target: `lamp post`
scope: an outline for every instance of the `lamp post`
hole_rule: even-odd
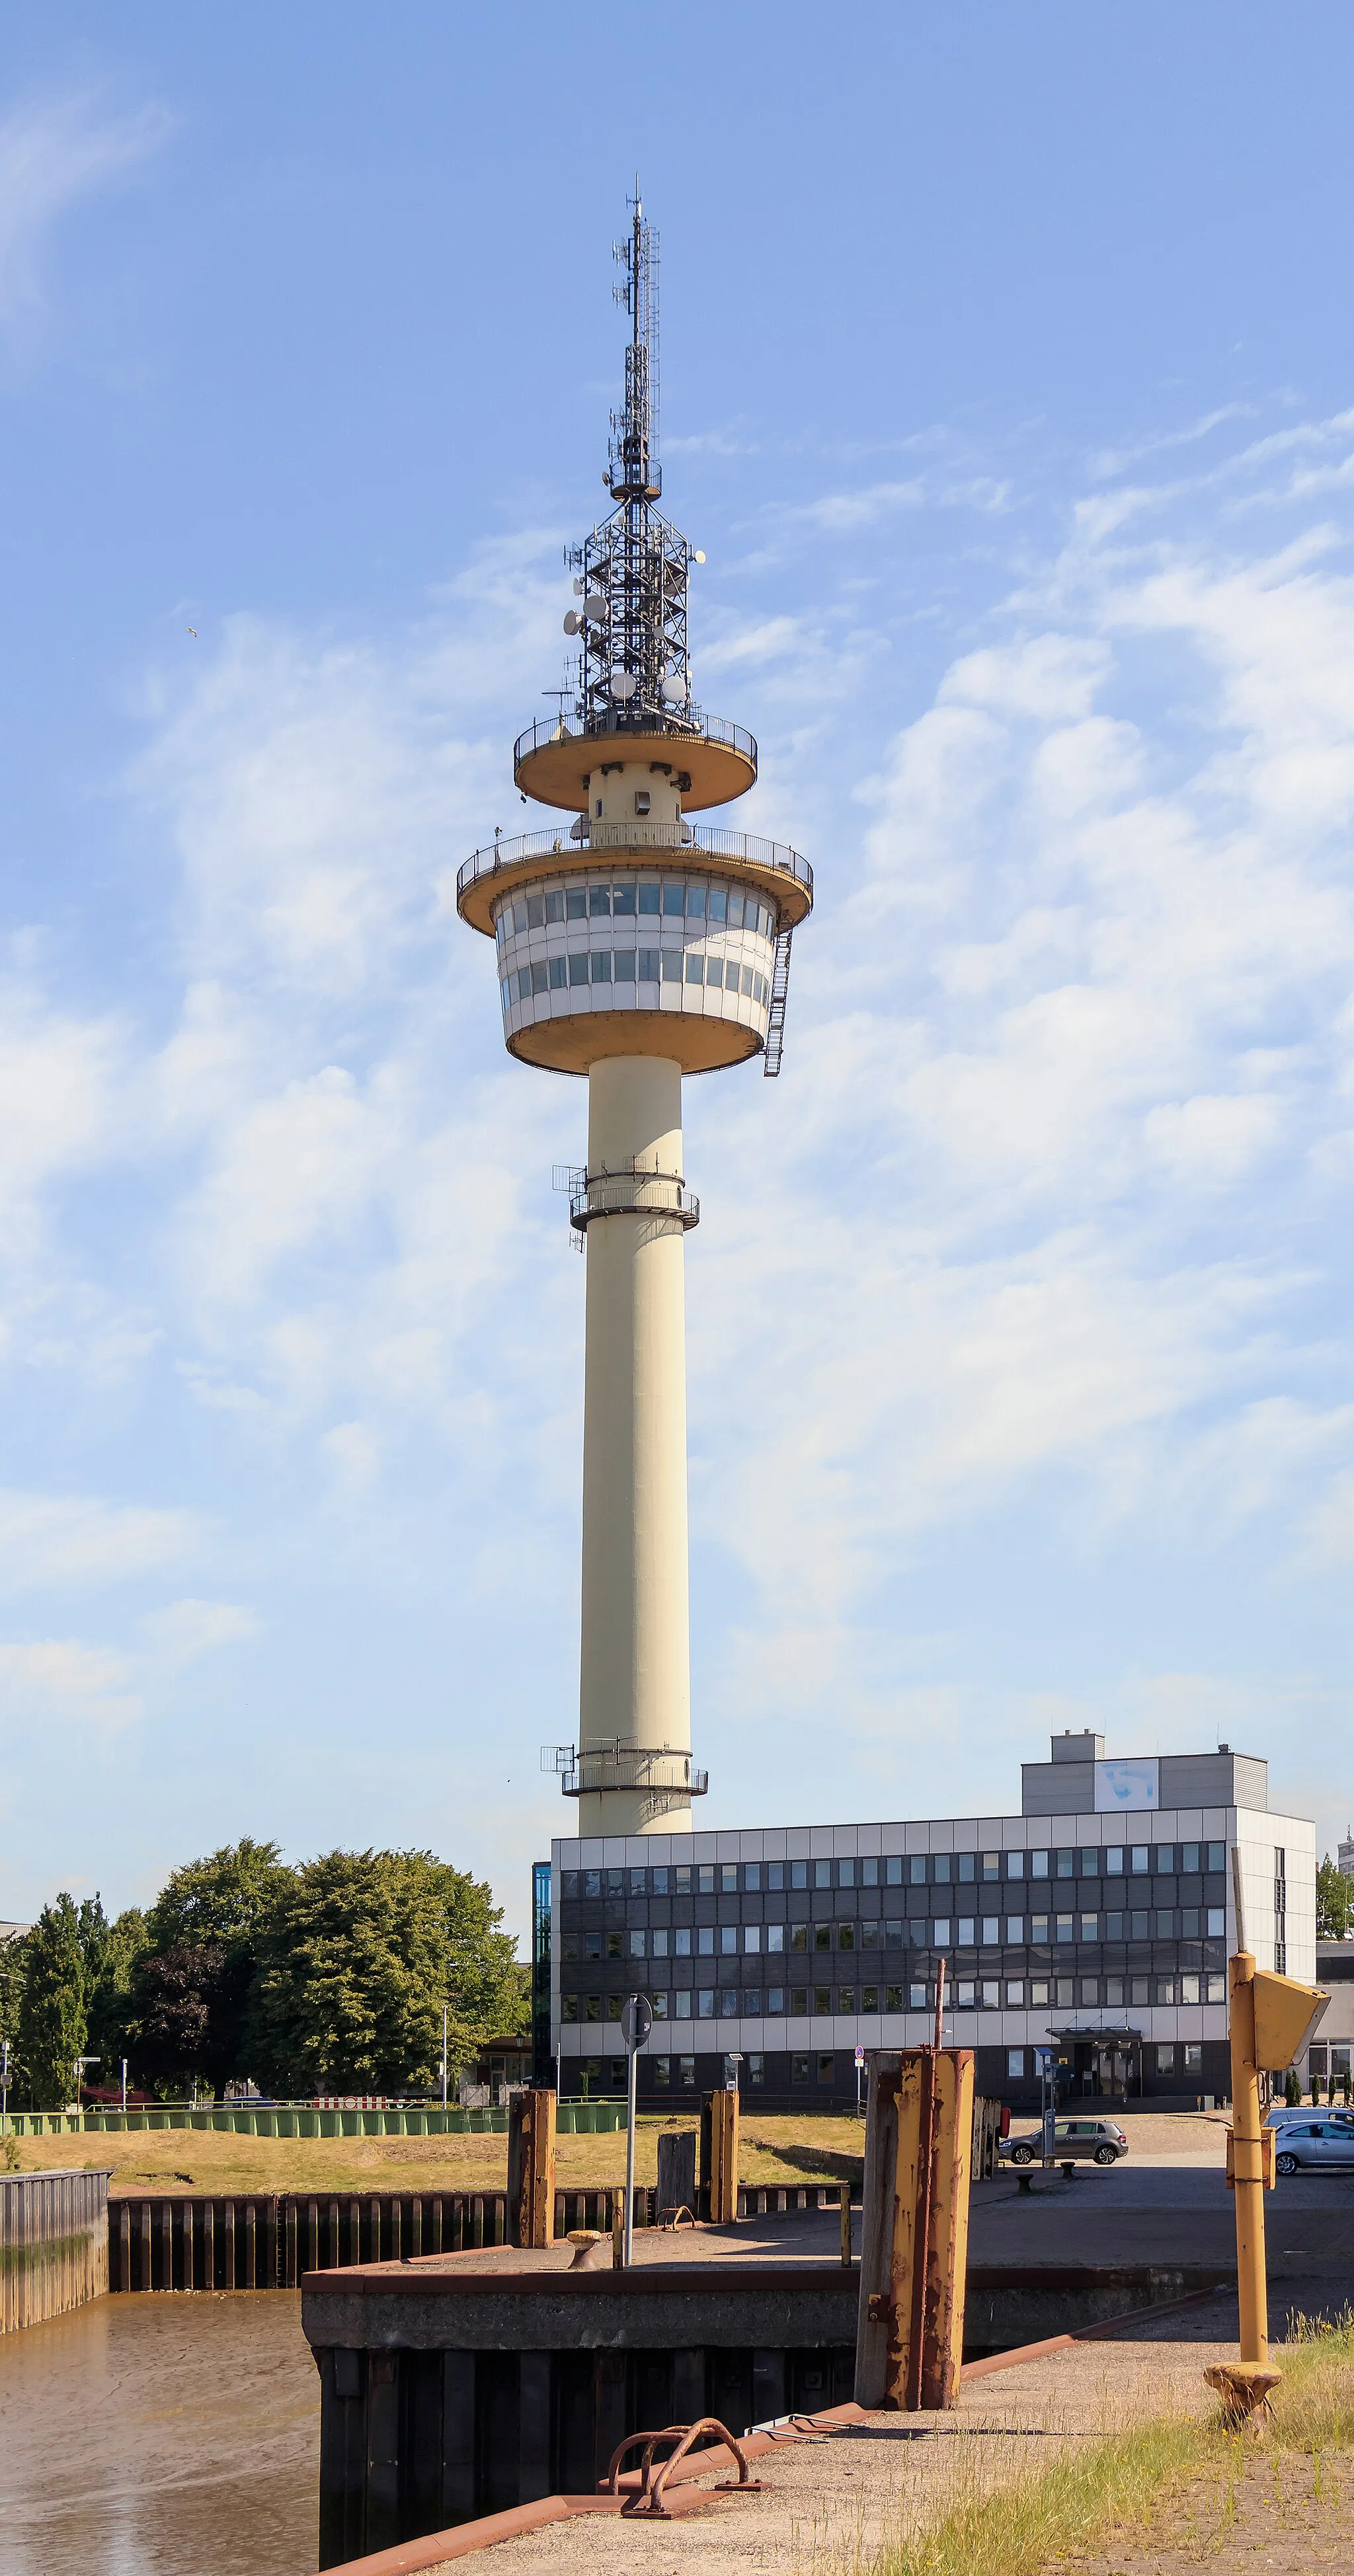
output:
[[[78,2056],[74,2061],[76,2109],[79,2114],[84,2069],[88,2066],[101,2063],[101,2058],[97,2055]]]

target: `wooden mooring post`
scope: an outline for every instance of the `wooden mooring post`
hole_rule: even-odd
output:
[[[553,2090],[530,2088],[509,2097],[508,2162],[506,2205],[508,2241],[518,2246],[544,2250],[554,2242],[556,2175],[556,2096]]]

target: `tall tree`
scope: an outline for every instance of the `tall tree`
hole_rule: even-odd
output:
[[[1328,1853],[1317,1871],[1317,1937],[1329,1940],[1346,1938],[1354,1926],[1354,1881],[1343,1875]]]
[[[60,2109],[73,2098],[77,2058],[84,2053],[86,2043],[85,1980],[78,1911],[69,1893],[62,1890],[54,1905],[46,1905],[24,1941],[23,1984],[17,2029],[18,2053],[35,2108]]]
[[[299,1868],[278,1896],[261,1938],[253,2017],[252,2071],[273,2091],[297,2096],[318,2091],[430,2090],[441,2054],[443,2005],[449,2008],[451,2053],[462,2058],[492,2031],[525,2027],[525,1983],[488,1887],[424,1851],[357,1853],[331,1852]]]
[[[87,2047],[100,2058],[99,2079],[104,2085],[118,2083],[121,2058],[135,2058],[135,2028],[131,1991],[136,1964],[147,1948],[146,1918],[139,1908],[127,1909],[101,1929],[86,1922],[87,1901],[81,1909],[82,1943],[86,1974]],[[102,1919],[101,1902],[93,1899]]]
[[[146,1918],[147,1948],[131,1983],[132,2053],[140,2073],[157,2083],[201,2075],[219,2092],[230,2078],[248,2074],[246,2032],[261,1929],[291,1877],[275,1842],[246,1838],[173,1870]]]

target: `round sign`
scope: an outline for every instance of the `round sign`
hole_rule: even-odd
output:
[[[865,2052],[863,2046],[857,2045],[854,2052],[854,2061],[857,2067],[864,2066],[865,2060]]]
[[[633,2054],[643,2047],[649,2037],[653,2024],[653,2009],[647,1998],[641,1995],[632,1995],[625,2000],[621,2016],[621,2031],[627,2051]]]

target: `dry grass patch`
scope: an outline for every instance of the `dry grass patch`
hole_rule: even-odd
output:
[[[1331,2559],[1347,2557],[1340,2504],[1354,2453],[1354,2314],[1331,2328],[1302,2329],[1279,2354],[1283,2372],[1268,2440],[1260,2444],[1224,2430],[1217,2415],[1152,2421],[1111,2438],[1078,2443],[1044,2471],[1017,2475],[996,2489],[962,2488],[933,2526],[891,2541],[869,2563],[867,2576],[1048,2576],[1049,2571],[1097,2569],[1101,2576],[1136,2576],[1187,2566],[1228,2549],[1257,2569],[1324,2564],[1327,2552],[1313,2544],[1328,2532]],[[1301,2535],[1296,2556],[1287,2543]]]

